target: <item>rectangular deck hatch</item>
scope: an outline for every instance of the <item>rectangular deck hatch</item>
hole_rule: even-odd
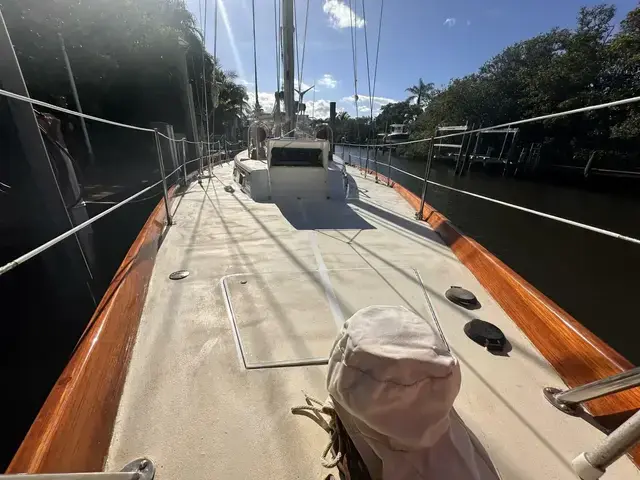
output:
[[[325,272],[324,281],[319,272],[279,272],[229,275],[222,279],[223,292],[225,296],[229,315],[245,367],[250,369],[325,364],[338,331],[327,292],[327,288],[332,288],[341,317],[347,319],[360,309],[372,305],[402,305],[414,311],[422,317],[431,321],[432,315],[426,300],[424,287],[418,273],[410,268],[388,268],[380,269],[362,268],[358,269],[330,270]]]

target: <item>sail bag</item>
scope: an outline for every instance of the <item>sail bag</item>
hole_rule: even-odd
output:
[[[418,479],[493,480],[499,477],[486,452],[453,409],[453,403],[461,386],[461,375],[459,363],[436,328],[415,313],[401,306],[371,306],[358,311],[343,326],[331,351],[328,368],[327,386],[330,397],[327,402],[334,408],[341,427],[345,429],[366,468],[371,479],[398,480]],[[347,475],[354,479],[358,475]]]

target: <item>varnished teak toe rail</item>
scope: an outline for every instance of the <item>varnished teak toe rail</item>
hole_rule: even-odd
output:
[[[108,451],[118,406],[156,255],[165,224],[164,200],[156,207],[128,252],[101,301],[71,359],[48,397],[8,468],[7,473],[52,473],[101,471]],[[175,191],[174,186],[169,192],[171,199]]]
[[[599,338],[474,240],[464,235],[444,216],[426,203],[423,209],[423,217],[453,251],[457,257],[473,274],[503,309],[526,335],[569,387],[578,386],[631,369],[634,365]],[[640,408],[640,387],[588,402],[587,409],[604,427],[613,429]],[[418,211],[420,207],[420,198],[392,180],[390,185]],[[640,445],[629,453],[635,464],[640,466]],[[379,181],[383,183],[389,182],[385,176],[378,174]],[[561,388],[563,385],[549,385]]]

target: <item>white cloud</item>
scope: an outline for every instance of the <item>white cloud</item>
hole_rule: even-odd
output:
[[[303,91],[308,89],[312,86],[303,81],[301,84],[302,85],[302,89]],[[298,79],[294,77],[294,89],[300,89],[298,83]],[[280,80],[280,87],[282,91],[284,88],[284,80],[282,77]],[[296,94],[296,100],[297,98],[297,92]]]
[[[397,102],[397,100],[385,97],[375,96],[373,98],[374,104],[377,103],[384,105],[388,103],[392,103]],[[358,100],[359,104],[364,103],[369,103],[370,98],[368,95],[358,94]],[[353,95],[344,97],[340,100],[345,102],[356,103]]]
[[[338,81],[330,74],[324,74],[321,79],[320,78],[317,82],[318,85],[332,89],[337,87]]]
[[[456,18],[451,17],[453,18],[448,18],[444,21],[443,25],[445,25],[449,27],[451,27],[455,26],[456,22]]]
[[[314,101],[305,97],[304,102],[306,106],[305,114],[310,116],[313,114],[317,118],[325,118],[329,117],[329,108],[330,100],[321,99],[315,100],[315,110],[314,107]],[[265,113],[272,113],[275,103],[275,95],[271,92],[258,92],[258,98],[260,105]],[[255,102],[255,93],[251,91],[248,94],[248,103],[251,109],[253,109]],[[281,101],[281,109],[284,109],[284,105]]]
[[[329,17],[330,24],[335,28],[351,28],[353,24],[353,27],[360,28],[364,27],[365,22],[363,18],[359,16],[346,4],[339,0],[324,0],[323,10]]]
[[[306,107],[306,114],[315,118],[324,119],[329,117],[330,113],[330,100],[321,99],[314,101],[305,101]]]
[[[375,116],[379,114],[382,106],[391,103],[397,102],[397,100],[385,97],[373,96],[373,115]],[[367,95],[358,95],[358,110],[359,112],[367,115],[371,113],[370,101],[370,97]],[[340,101],[355,106],[355,102],[353,94],[352,96],[344,97]]]
[[[298,81],[297,79],[294,79],[294,88],[297,89],[298,89],[303,91],[308,89],[312,86],[307,84],[303,81],[301,84],[301,89],[299,88]],[[296,92],[295,98],[297,101],[297,94]],[[281,88],[283,88],[282,86],[283,82],[282,80],[281,84]]]
[[[246,87],[251,86],[254,84],[242,78],[239,78],[234,81],[238,84]]]
[[[258,100],[264,112],[268,113],[272,112],[273,108],[275,104],[275,94],[272,92],[258,92]],[[252,110],[255,105],[255,92],[248,92],[248,104]]]

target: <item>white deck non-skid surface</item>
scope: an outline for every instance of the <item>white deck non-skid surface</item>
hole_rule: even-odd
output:
[[[327,358],[327,353],[336,337],[336,327],[318,272],[268,272],[270,273],[233,275],[224,279],[224,286],[237,333],[238,341],[242,348],[243,361],[247,368],[253,368],[293,362],[308,364]]]
[[[304,365],[328,361],[328,354],[336,338],[337,326],[359,310],[373,304],[402,305],[416,312],[424,318],[431,318],[424,289],[417,272],[407,269],[382,268],[374,271],[370,268],[327,270],[323,272],[274,272],[230,275],[223,279],[223,286],[246,368],[253,368],[295,363]],[[332,298],[327,298],[326,284],[334,291]]]
[[[302,390],[321,399],[326,398],[324,365],[246,370],[238,347],[239,339],[229,318],[222,280],[226,281],[242,338],[251,349],[253,362],[314,357],[322,353],[338,323],[356,309],[374,303],[402,303],[427,316],[420,279],[433,305],[448,341],[462,365],[463,386],[455,405],[461,417],[485,446],[504,479],[576,479],[569,463],[577,454],[594,446],[604,435],[580,419],[567,416],[547,404],[540,391],[545,386],[563,386],[551,368],[461,263],[428,227],[413,220],[413,209],[392,189],[364,178],[356,170],[348,169],[353,178],[349,205],[334,201],[307,203],[300,201],[279,205],[253,202],[235,186],[234,194],[222,189],[233,181],[231,164],[214,167],[215,178],[193,185],[173,203],[176,224],[168,230],[157,258],[119,410],[107,464],[108,470],[116,470],[132,459],[146,455],[157,463],[157,479],[188,480],[276,478],[280,480],[322,478],[319,456],[328,438],[311,420],[291,415],[289,407],[303,403]],[[463,331],[464,322],[477,317],[493,322],[504,331],[512,347],[507,356],[495,356],[468,340]],[[448,302],[443,294],[453,284],[473,290],[483,307],[471,313]],[[637,471],[626,458],[611,466],[605,478],[640,478]],[[169,273],[187,268],[192,274],[181,282],[168,280]]]

